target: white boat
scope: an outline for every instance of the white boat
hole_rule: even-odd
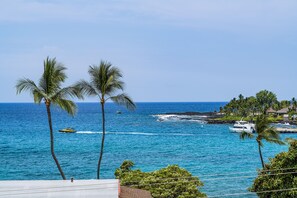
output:
[[[234,127],[229,127],[230,131],[240,133],[244,131],[250,133],[254,133],[255,131],[255,125],[256,124],[250,123],[246,121],[240,120],[242,121],[236,121],[234,125],[232,126]]]

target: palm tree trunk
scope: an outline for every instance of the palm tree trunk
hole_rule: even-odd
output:
[[[50,131],[50,136],[51,152],[52,156],[56,164],[61,175],[64,181],[65,179],[66,181],[66,178],[62,169],[58,161],[58,160],[55,155],[54,150],[54,138],[53,134],[52,121],[51,117],[50,104],[46,104],[46,107],[48,116],[48,120]]]
[[[100,154],[98,162],[97,173],[97,179],[101,178],[100,177],[100,168],[103,155],[104,148],[105,134],[105,117],[104,102],[101,102],[102,114],[102,138],[101,147]]]
[[[263,170],[265,166],[264,163],[262,154],[261,149],[260,143],[258,143],[258,145],[259,153],[262,165]]]

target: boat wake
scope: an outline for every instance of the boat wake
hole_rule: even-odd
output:
[[[196,134],[190,134],[174,133],[154,133],[138,132],[106,132],[106,134],[123,135],[135,135],[152,136],[192,136]],[[102,132],[88,131],[77,131],[76,134],[102,134]]]
[[[158,115],[153,115],[153,117],[156,117],[158,122],[197,122],[201,124],[205,124],[207,116],[203,115],[187,115],[169,114],[156,114]]]
[[[76,134],[102,134],[102,132],[86,131],[77,131]]]

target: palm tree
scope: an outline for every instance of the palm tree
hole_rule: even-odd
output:
[[[66,180],[65,175],[59,163],[54,151],[54,137],[52,124],[51,111],[51,104],[56,105],[71,115],[74,115],[76,111],[76,106],[74,102],[68,99],[71,97],[80,97],[78,90],[74,87],[69,87],[61,88],[61,83],[63,83],[67,77],[65,73],[66,68],[59,63],[57,63],[55,58],[51,59],[48,56],[44,63],[44,71],[42,77],[40,78],[38,86],[31,80],[27,78],[22,79],[18,80],[16,85],[17,93],[18,94],[24,91],[28,91],[34,96],[34,101],[37,105],[44,101],[46,107],[47,113],[50,132],[50,140],[51,152],[52,156],[63,179]]]
[[[281,145],[285,144],[284,142],[280,140],[280,137],[278,132],[273,127],[269,126],[269,123],[266,116],[265,115],[261,115],[257,117],[256,122],[255,128],[256,132],[256,135],[246,132],[242,132],[240,135],[240,139],[253,138],[254,138],[255,135],[258,146],[259,153],[263,169],[264,169],[265,165],[263,159],[261,148],[262,146],[263,148],[263,144],[262,140],[266,140],[267,142],[274,143]]]
[[[294,96],[291,101],[292,105],[294,111],[296,111],[297,106],[297,102]]]
[[[79,81],[76,85],[80,90],[83,95],[89,96],[93,96],[98,97],[101,105],[102,115],[102,133],[101,148],[98,162],[97,173],[97,180],[100,176],[100,168],[104,150],[105,132],[105,105],[106,101],[110,100],[116,103],[125,107],[130,110],[134,110],[136,106],[132,100],[127,94],[123,93],[115,95],[119,91],[124,91],[124,83],[125,82],[121,81],[122,75],[121,71],[116,67],[112,66],[112,64],[108,62],[101,61],[99,66],[93,65],[95,66],[90,66],[88,72],[91,78],[90,82],[83,80]]]
[[[251,116],[251,120],[253,121],[255,114],[255,113],[257,110],[257,101],[255,97],[253,96],[252,96],[248,98],[247,101],[247,107],[249,112]]]

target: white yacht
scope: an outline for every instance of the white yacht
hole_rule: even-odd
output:
[[[250,123],[246,121],[240,120],[242,121],[236,121],[233,127],[229,127],[230,131],[240,133],[244,131],[250,133],[254,133],[255,131],[255,124]]]

